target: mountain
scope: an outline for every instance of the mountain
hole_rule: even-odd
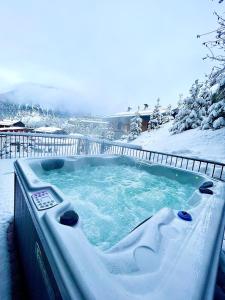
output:
[[[14,119],[21,120],[28,128],[33,128],[49,126],[58,127],[69,133],[78,133],[98,136],[99,137],[103,136],[107,128],[105,124],[98,124],[98,126],[93,126],[92,122],[85,121],[87,116],[89,121],[92,120],[96,121],[96,118],[90,116],[90,106],[86,105],[84,101],[77,95],[73,92],[50,86],[34,84],[23,84],[8,92],[0,94],[0,119]]]
[[[18,85],[12,90],[5,93],[0,93],[0,103],[10,103],[16,106],[16,105],[39,106],[46,110],[51,109],[60,114],[81,116],[79,115],[86,115],[90,113],[90,109],[87,104],[85,100],[77,93],[75,91],[44,85],[32,83],[25,83]]]

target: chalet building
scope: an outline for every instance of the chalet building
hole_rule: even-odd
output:
[[[5,132],[28,132],[32,130],[30,128],[26,128],[24,123],[22,121],[14,120],[4,120],[0,121],[0,133]]]
[[[3,120],[1,121],[0,122],[0,128],[4,128],[15,127],[25,127],[25,125],[22,121],[14,120]]]
[[[152,114],[153,114],[153,110],[150,109],[146,107],[146,109],[135,111],[128,107],[128,111],[119,113],[106,117],[106,119],[110,124],[116,135],[127,134],[129,133],[130,129],[130,122],[132,118],[138,114],[142,120],[142,130],[143,132],[147,130],[148,128],[148,123]],[[166,115],[166,109],[162,108],[161,107],[160,111],[162,115]]]

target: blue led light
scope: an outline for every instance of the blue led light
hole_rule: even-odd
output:
[[[183,220],[188,221],[192,221],[192,217],[188,212],[184,211],[179,211],[178,213],[178,217],[182,219]]]

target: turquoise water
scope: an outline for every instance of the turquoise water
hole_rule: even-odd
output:
[[[89,240],[95,245],[101,249],[105,250],[116,244],[120,240],[124,237],[136,226],[145,219],[154,214],[160,209],[166,206],[176,209],[186,209],[190,208],[187,201],[196,188],[193,184],[181,184],[176,180],[172,180],[162,176],[153,175],[148,171],[134,166],[113,165],[106,165],[78,167],[75,171],[66,172],[63,168],[58,170],[45,171],[37,175],[44,181],[46,181],[56,186],[74,203],[74,207],[79,215],[82,222],[83,230]]]

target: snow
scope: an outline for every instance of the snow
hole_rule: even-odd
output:
[[[136,115],[138,112],[138,115],[143,116],[148,116],[153,114],[153,109],[140,110],[136,109],[137,110],[132,110],[124,112],[120,112],[115,114],[108,117],[106,118],[111,118],[128,117],[132,117]],[[160,107],[160,113],[162,114],[166,112],[167,110],[167,108]]]
[[[3,300],[11,299],[11,279],[10,260],[10,256],[8,251],[7,236],[7,231],[9,226],[12,221],[13,217],[13,178],[14,180],[13,173],[13,160],[9,160],[5,159],[6,160],[0,160],[0,182],[1,180],[0,189],[0,196],[1,194],[0,201],[0,246],[1,244],[0,251],[0,276],[1,280],[0,289],[0,299],[5,299]]]
[[[210,90],[212,95],[216,94],[219,90],[220,89],[220,85],[221,84],[217,83],[211,87]]]
[[[108,125],[108,122],[106,121],[96,120],[92,119],[94,120],[90,119],[82,119],[78,121],[81,123],[86,123],[95,124],[99,124]]]
[[[20,131],[28,131],[29,129],[25,127],[11,126],[13,127],[6,127],[0,128],[0,132],[5,132]]]
[[[210,130],[202,130],[198,128],[185,131],[178,134],[172,134],[169,131],[172,125],[172,120],[168,123],[164,124],[161,128],[148,132],[144,132],[136,139],[131,142],[135,144],[140,145],[145,149],[154,151],[163,152],[180,155],[198,158],[213,160],[220,162],[225,162],[225,127],[217,130],[208,129]]]
[[[7,119],[0,121],[0,126],[12,126],[20,121],[18,120],[5,120]]]
[[[214,121],[213,124],[213,128],[216,129],[223,127],[225,127],[225,118],[221,117],[220,117]]]
[[[50,126],[48,127],[43,127],[35,128],[35,130],[33,131],[40,133],[59,133],[64,131],[60,128],[54,127],[50,127]]]

